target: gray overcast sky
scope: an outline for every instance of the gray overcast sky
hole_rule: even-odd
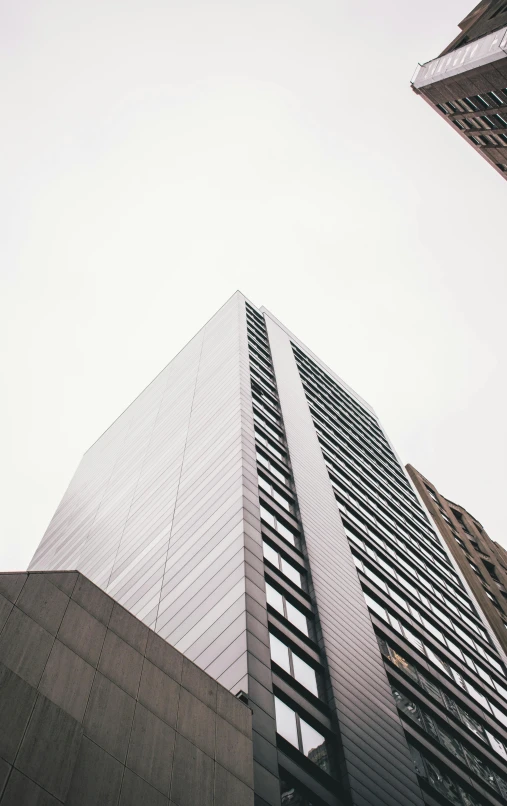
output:
[[[506,184],[408,86],[417,62],[434,58],[458,33],[457,24],[471,9],[475,0],[425,0],[424,5],[393,0],[233,0],[229,2],[152,0],[18,0],[0,0],[1,75],[0,310],[2,469],[2,571],[26,567],[84,451],[237,287],[272,312],[374,406],[403,461],[413,463],[446,495],[469,509],[496,540],[507,546],[505,523]]]

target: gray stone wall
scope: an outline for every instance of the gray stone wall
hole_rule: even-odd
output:
[[[0,805],[10,806],[197,806],[254,806],[251,711],[233,695],[78,572],[0,574]]]

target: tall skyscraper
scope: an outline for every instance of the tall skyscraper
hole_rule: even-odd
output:
[[[481,607],[503,649],[507,654],[507,551],[500,545],[489,537],[480,522],[476,519],[461,506],[445,498],[434,485],[413,467],[408,465],[407,470],[441,534],[454,557]]]
[[[460,23],[461,33],[444,50],[438,57],[418,67],[412,81],[413,90],[421,96],[479,153],[507,180],[507,2],[503,0],[482,0],[470,14]]]
[[[257,806],[430,805],[450,802],[464,806],[502,803],[507,797],[507,687],[505,659],[451,555],[436,532],[372,409],[265,309],[258,309],[237,292],[99,439],[85,455],[30,565],[30,570],[77,568],[224,686],[247,701],[253,712],[254,786]]]

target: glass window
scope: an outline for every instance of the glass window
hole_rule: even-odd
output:
[[[487,698],[473,686],[467,681],[465,682],[461,677],[461,686],[467,690],[474,699],[482,705],[485,709],[489,711],[489,706]],[[457,671],[453,669],[453,674],[456,680]]]
[[[486,733],[490,743],[494,750],[502,756],[507,761],[507,749],[504,743],[502,742],[487,730],[486,729]]]
[[[276,528],[276,523],[275,516],[270,512],[261,504],[260,509],[261,518],[267,523],[274,528]]]
[[[447,638],[447,643],[446,641],[448,647],[460,660],[464,660],[464,657],[462,652],[460,648],[453,642],[448,639]]]
[[[295,712],[275,696],[276,731],[284,738],[296,747],[299,747],[298,735],[297,731],[296,716]]]
[[[365,595],[366,602],[369,608],[374,611],[378,615],[385,620],[388,621],[387,612],[383,606],[366,594]]]
[[[423,617],[422,622],[429,633],[430,633],[441,642],[445,643],[443,635],[433,624]]]
[[[283,599],[281,594],[277,591],[270,585],[266,582],[266,590],[267,602],[274,608],[284,616]]]
[[[498,720],[505,726],[507,727],[507,716],[504,712],[499,709],[492,703],[491,706],[493,713]]]
[[[408,641],[417,649],[422,652],[424,652],[423,644],[419,638],[404,626],[403,633]]]
[[[290,674],[291,672],[289,656],[289,648],[275,636],[270,633],[269,637],[270,643],[270,652],[272,660]]]
[[[271,494],[276,501],[283,507],[288,511],[292,511],[292,507],[290,502],[285,496],[281,494],[273,487],[269,484]]]
[[[290,603],[291,602],[286,601],[287,613],[287,618],[295,627],[308,636],[308,626],[306,616],[297,608]]]
[[[275,696],[276,727],[277,731],[280,735],[300,750],[311,760],[315,763],[322,769],[329,773],[329,760],[325,740],[323,736],[302,719],[288,706]],[[298,722],[301,736],[301,741],[299,741],[298,732]]]
[[[301,734],[302,740],[302,750],[305,755],[322,769],[329,772],[329,763],[325,740],[322,735],[302,719],[300,719]]]
[[[353,559],[354,562],[357,568],[363,571],[364,571],[364,568],[363,563],[356,555],[352,555]]]
[[[301,786],[298,782],[281,779],[281,787],[280,791],[281,795],[281,802],[282,806],[317,806],[317,801],[313,795],[307,795]]]
[[[283,558],[281,558],[281,569],[284,575],[285,575],[293,582],[299,587],[301,587],[301,576],[298,570]]]
[[[266,581],[266,592],[267,602],[289,621],[298,629],[307,636],[309,635],[308,630],[308,624],[306,616],[296,607],[288,601]]]
[[[494,687],[493,684],[492,678],[490,676],[481,666],[477,664],[475,667],[480,677],[487,682],[490,686]]]
[[[404,577],[398,574],[397,577],[399,582],[407,589],[415,598],[419,598],[417,589]]]
[[[408,611],[408,606],[406,600],[402,597],[395,591],[391,589],[390,588],[389,593],[392,599],[399,605],[403,608]]]
[[[278,559],[279,555],[273,548],[263,541],[263,554],[265,558],[275,566],[278,567]]]
[[[387,592],[387,586],[384,581],[380,578],[366,565],[364,568],[364,573],[381,589],[385,592]]]
[[[270,647],[272,660],[280,666],[316,696],[318,696],[317,679],[315,670],[307,663],[290,649],[285,643],[270,633]]]
[[[259,487],[260,487],[266,491],[267,493],[271,494],[271,484],[265,480],[262,476],[258,476],[258,481]]]
[[[317,679],[315,671],[309,664],[304,661],[296,654],[292,653],[292,657],[295,679],[309,690],[316,696],[318,696]]]
[[[279,520],[275,527],[277,532],[285,539],[293,545],[295,545],[295,537],[293,532],[283,524]]]

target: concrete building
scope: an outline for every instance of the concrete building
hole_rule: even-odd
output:
[[[438,57],[418,67],[412,81],[412,88],[464,139],[507,180],[507,2],[503,0],[482,0],[470,14],[460,23],[461,32],[443,51]]]
[[[255,806],[385,806],[447,803],[500,805],[507,796],[507,686],[505,659],[444,541],[436,532],[371,407],[265,309],[258,309],[237,292],[98,440],[85,455],[30,565],[30,571],[76,568],[183,655],[248,704],[252,712]]]
[[[490,625],[505,653],[507,653],[507,551],[489,537],[479,521],[459,505],[446,499],[435,486],[411,465],[407,465],[407,470],[442,536],[464,575]]]
[[[0,806],[197,806],[254,806],[251,711],[229,692],[83,576],[70,572],[0,574]]]

